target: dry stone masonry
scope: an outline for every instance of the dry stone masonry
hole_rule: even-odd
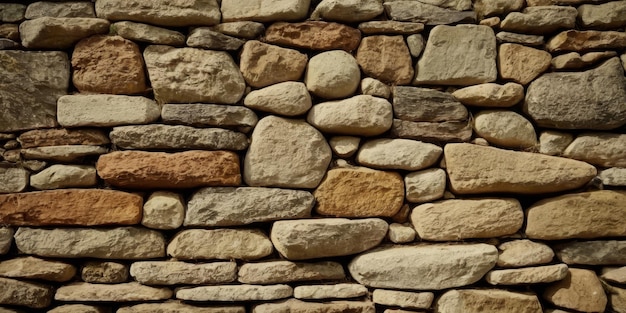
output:
[[[0,2],[0,312],[113,313],[534,313],[626,312],[626,0],[58,0],[54,1],[18,0]]]

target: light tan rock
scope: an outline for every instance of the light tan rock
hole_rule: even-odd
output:
[[[516,44],[506,43],[499,46],[498,60],[500,76],[505,79],[509,79],[521,84],[526,85],[548,69],[551,63],[552,57],[548,52],[541,50]]]
[[[227,301],[231,302],[252,301],[264,301],[281,299],[293,296],[293,288],[287,285],[270,285],[266,286],[254,285],[222,285],[220,286],[205,286],[190,288],[179,289],[176,293],[176,298],[189,301]]]
[[[563,262],[567,264],[600,265],[621,265],[626,263],[626,241],[620,240],[595,240],[591,241],[576,241],[568,242],[555,246],[557,257]]]
[[[28,148],[44,146],[73,145],[104,145],[110,143],[108,136],[102,130],[85,128],[73,129],[59,128],[61,129],[41,129],[24,132],[17,139],[22,148]]]
[[[47,311],[47,313],[111,313],[107,308],[101,306],[97,306],[80,304],[66,304],[64,305],[60,305],[51,310]]]
[[[406,40],[411,56],[415,57],[416,58],[420,56],[424,49],[426,44],[426,42],[423,36],[419,34],[414,34],[407,36]]]
[[[195,306],[179,302],[175,302],[154,303],[145,303],[119,308],[115,313],[174,313],[172,312],[181,313],[245,313],[246,311],[244,306],[212,306],[208,307],[202,306]]]
[[[78,301],[119,302],[163,300],[168,299],[174,294],[169,288],[157,288],[142,285],[136,282],[125,283],[121,284],[94,284],[82,282],[78,282],[62,286],[58,288],[53,299],[60,301]]]
[[[362,78],[360,87],[361,93],[365,95],[369,95],[383,98],[388,99],[391,93],[389,86],[378,80],[370,77]]]
[[[615,312],[624,312],[626,309],[626,289],[615,287],[607,284],[603,284],[604,288],[608,295],[609,304],[611,309]]]
[[[171,125],[152,124],[148,125],[140,125],[122,126],[116,127],[109,133],[112,143],[121,148],[128,149],[162,150],[167,149],[187,149],[210,150],[244,150],[248,145],[248,138],[242,133],[220,128],[195,128],[187,126],[177,125],[173,126]]]
[[[342,218],[326,218],[322,219],[295,220],[289,221],[285,220],[274,222],[270,236],[276,250],[287,259],[294,260],[300,260],[336,256],[350,255],[365,251],[378,245],[387,233],[388,225],[385,221],[377,218],[350,220]]]
[[[323,132],[344,135],[369,136],[379,135],[389,130],[392,124],[393,113],[391,104],[387,100],[367,95],[358,95],[347,99],[320,103],[312,107],[307,116],[307,122]]]
[[[25,169],[20,167],[6,166],[0,166],[0,193],[10,193],[21,192],[28,186],[30,173],[29,171]]]
[[[612,268],[614,269],[604,268],[608,270],[606,271],[603,270],[603,273],[600,278],[606,281],[615,283],[620,284],[624,284],[626,281],[626,267],[620,267],[618,268]]]
[[[192,1],[180,1],[174,2],[163,0],[150,1],[150,3],[145,3],[140,0],[97,0],[95,7],[97,16],[103,18],[113,21],[122,20],[140,22],[161,26],[173,26],[177,27],[186,26],[210,25],[219,24],[221,16],[218,3],[214,0]]]
[[[350,54],[344,51],[335,50],[320,53],[311,58],[307,66],[304,81],[309,91],[315,95],[327,99],[332,99],[345,98],[354,94],[360,82],[360,69],[356,59]]]
[[[240,131],[246,133],[250,131],[258,122],[258,118],[253,110],[240,106],[197,103],[195,104],[164,104],[161,113],[163,122],[169,124],[179,124],[193,126],[202,128],[215,126],[219,128],[235,128]]]
[[[622,168],[612,167],[599,172],[598,176],[601,180],[603,185],[608,186],[626,186],[626,168]]]
[[[287,21],[302,20],[308,15],[310,0],[289,0],[277,2],[262,0],[254,0],[243,3],[236,0],[223,0],[221,2],[222,22],[229,22],[243,20],[250,20],[260,22]]]
[[[25,282],[17,280],[5,278],[0,278],[0,304],[24,306],[36,309],[41,309],[50,305],[54,294],[54,289],[53,287],[37,283]]]
[[[318,21],[308,21],[300,23],[285,23],[281,22],[275,23],[268,27],[265,34],[265,42],[292,47],[315,50],[340,50],[351,51],[356,50],[361,39],[361,34],[358,30],[343,24]]]
[[[307,302],[295,299],[290,299],[282,302],[261,304],[254,306],[252,312],[255,313],[305,313],[313,310],[320,313],[347,312],[362,313],[375,313],[375,308],[374,303],[369,301],[340,301],[318,302]]]
[[[549,130],[541,132],[539,139],[539,152],[545,154],[550,155],[561,156],[565,150],[570,144],[574,139],[573,134],[563,132],[555,131],[551,131]]]
[[[104,261],[89,261],[84,264],[81,270],[81,279],[86,282],[91,283],[108,283],[106,284],[122,283],[127,281],[129,276],[129,268],[127,265],[120,263]]]
[[[506,0],[476,0],[474,3],[474,9],[478,14],[479,18],[500,15],[505,15],[510,12],[519,11],[525,4],[525,0],[512,0],[514,1]]]
[[[185,206],[183,203],[183,197],[179,194],[167,191],[157,191],[152,193],[144,204],[141,224],[146,227],[154,229],[175,229],[181,226],[185,217]]]
[[[375,289],[372,294],[372,301],[377,304],[389,306],[413,309],[429,309],[434,299],[434,294],[431,292],[419,292],[421,293],[402,291],[379,289]]]
[[[160,106],[154,101],[147,98],[135,96],[113,95],[67,95],[59,98],[57,105],[57,112],[59,124],[65,127],[76,127],[87,126],[106,127],[130,124],[146,124],[156,121],[160,116]]]
[[[485,83],[456,90],[456,91],[451,94],[459,101],[465,105],[488,107],[510,107],[520,102],[524,97],[524,89],[522,85],[515,83],[507,83],[503,85],[492,83]]]
[[[209,50],[223,50],[227,51],[238,50],[245,42],[244,40],[233,37],[214,30],[208,27],[199,27],[197,28],[193,28],[190,32],[186,42],[187,46],[201,48]]]
[[[388,239],[394,243],[406,243],[411,242],[415,239],[416,235],[415,230],[410,226],[405,225],[397,223],[393,223],[389,225],[388,235],[387,233]]]
[[[311,19],[316,20],[321,19],[341,22],[344,23],[351,23],[371,20],[375,17],[383,13],[384,9],[381,1],[375,0],[367,0],[363,1],[353,0],[344,1],[328,0],[322,0],[311,14]]]
[[[626,153],[626,135],[621,134],[603,133],[584,133],[575,138],[562,154],[566,157],[581,160],[596,165],[604,167],[626,167],[626,159],[623,157]]]
[[[250,86],[259,88],[286,81],[296,81],[300,79],[307,65],[308,57],[304,54],[292,49],[283,48],[273,45],[267,44],[254,40],[250,40],[245,43],[241,51],[240,62],[240,70],[245,80]]]
[[[312,104],[311,97],[304,83],[300,82],[283,82],[263,88],[264,89],[255,90],[247,94],[244,100],[244,105],[249,108],[285,116],[295,116],[304,114],[311,108]]]
[[[483,25],[496,29],[498,28],[501,21],[501,20],[499,17],[495,16],[496,17],[492,17],[480,20],[479,25]]]
[[[81,39],[94,35],[107,33],[109,29],[110,24],[108,20],[97,18],[71,18],[49,17],[42,17],[33,20],[29,20],[21,23],[19,29],[22,46],[32,49],[65,49],[69,48]]]
[[[0,255],[5,254],[10,250],[13,240],[14,231],[12,228],[6,227],[0,227]]]
[[[579,311],[588,312],[604,312],[607,304],[607,298],[600,281],[594,272],[590,270],[582,269],[570,268],[569,273],[565,279],[552,284],[547,287],[543,294],[543,298],[549,302],[558,306]]]
[[[169,242],[167,249],[167,254],[180,260],[213,259],[218,259],[227,260],[232,259],[255,260],[270,255],[273,251],[272,244],[266,235],[261,231],[257,229],[188,229],[180,232]],[[238,245],[233,245],[232,242],[238,242]],[[211,245],[203,244],[211,241]]]
[[[521,115],[512,111],[494,110],[485,110],[477,113],[474,117],[474,129],[477,135],[485,139],[493,145],[517,149],[526,149],[535,147],[537,144],[537,136],[534,128],[530,121]]]
[[[179,32],[147,24],[125,21],[113,23],[111,26],[112,31],[119,36],[129,40],[143,42],[151,44],[155,44],[175,46],[181,46],[185,44],[185,35]]]
[[[82,2],[73,1],[69,2],[60,3],[41,1],[39,2],[35,2],[29,5],[26,9],[24,16],[27,19],[34,19],[47,16],[52,17],[95,17],[94,7],[93,4]]]
[[[393,88],[393,101],[394,117],[404,120],[421,122],[465,121],[468,117],[468,110],[449,93],[427,88],[397,86]]]
[[[499,245],[498,247],[499,251],[499,255],[497,263],[498,267],[520,267],[543,264],[551,262],[554,256],[554,253],[548,245],[541,243],[535,242],[525,239],[520,239],[506,242]]]
[[[494,270],[488,273],[485,277],[487,282],[493,285],[512,285],[527,284],[548,283],[558,281],[564,279],[568,273],[568,266],[564,264],[556,264],[552,265],[516,269]]]
[[[425,0],[423,1],[387,1],[383,3],[387,15],[390,19],[399,21],[422,22],[428,25],[435,25],[461,23],[475,23],[477,15],[474,11],[463,11],[455,9],[450,9],[440,5],[445,2],[452,3],[457,3],[461,2],[463,7],[469,8],[469,1],[465,0],[459,1],[454,0],[450,1],[446,0]]]
[[[443,196],[446,186],[446,172],[442,169],[439,168],[435,169],[428,169],[407,174],[404,179],[406,192],[405,192],[407,201],[415,203],[421,203],[439,199]]]
[[[238,281],[245,284],[269,284],[286,283],[299,281],[345,280],[345,274],[341,263],[327,261],[321,262],[311,263],[284,261],[269,261],[271,262],[251,263],[246,263],[239,268],[238,277]]]
[[[349,283],[340,283],[342,284],[328,285],[308,285],[298,286],[294,288],[294,298],[299,299],[312,300],[335,299],[344,299],[361,297],[369,293],[366,287],[359,284]]]
[[[390,84],[397,85],[404,85],[409,84],[414,76],[414,71],[410,53],[403,36],[370,36],[363,38],[359,46],[356,57],[359,65],[365,74],[369,76]]]
[[[529,293],[520,293],[494,289],[468,289],[464,290],[450,290],[443,294],[437,301],[434,312],[439,313],[465,312],[470,313],[494,313],[499,312],[522,313],[538,313],[542,312],[541,303],[535,294]]]
[[[78,187],[89,187],[97,184],[96,167],[85,165],[65,165],[55,164],[30,177],[30,185],[35,188],[40,189],[52,189]]]
[[[391,169],[416,170],[426,168],[434,164],[438,160],[441,155],[443,150],[438,146],[428,143],[405,139],[375,139],[366,142],[361,146],[355,160],[361,164],[372,168],[385,169]]]
[[[514,12],[507,14],[499,27],[503,30],[517,33],[528,34],[549,34],[561,29],[574,28],[578,13],[575,8],[563,6],[541,6],[539,7],[527,7],[521,12]]]
[[[444,155],[452,190],[461,194],[472,194],[490,192],[510,192],[524,194],[544,193],[568,190],[581,187],[591,180],[596,174],[596,168],[584,162],[526,152],[519,152],[468,144],[447,144],[444,148]]]
[[[621,49],[626,47],[626,33],[614,31],[602,31],[588,30],[584,31],[572,30],[568,30],[560,33],[550,39],[546,45],[546,49],[551,52],[572,51],[583,51],[595,49]]]
[[[583,27],[588,28],[605,30],[608,29],[615,29],[626,25],[626,2],[622,1],[614,1],[598,5],[590,4],[584,4],[578,7],[579,19]]]
[[[212,29],[227,35],[247,39],[254,39],[259,37],[265,31],[265,27],[262,23],[249,21],[238,21],[234,22],[226,22],[210,27]]]
[[[329,141],[329,145],[331,149],[334,153],[340,157],[350,157],[358,151],[359,145],[361,139],[359,137],[349,136],[332,136]]]
[[[537,6],[558,5],[576,5],[581,4],[587,2],[591,3],[596,2],[600,2],[602,1],[594,0],[527,0],[527,5],[530,6]]]
[[[544,36],[537,35],[533,35],[521,34],[501,31],[496,34],[497,41],[504,42],[534,46],[540,46],[544,45]]]
[[[22,279],[27,279],[42,280],[58,282],[64,282],[72,279],[76,272],[76,268],[69,264],[61,262],[49,261],[33,257],[20,257],[18,258],[10,259],[0,262],[0,276],[4,277]]]
[[[196,285],[229,283],[235,280],[237,276],[237,264],[234,262],[192,263],[172,261],[144,261],[140,262],[134,262],[130,267],[130,275],[138,282],[145,285],[174,285],[183,284]]]
[[[391,21],[369,21],[358,24],[358,29],[363,33],[368,35],[383,34],[398,34],[407,35],[419,33],[424,30],[424,24],[420,23],[410,22],[403,22],[395,21],[389,20]]]
[[[22,149],[19,151],[24,159],[46,160],[50,160],[62,162],[73,162],[84,157],[91,156],[95,156],[107,153],[109,151],[106,147],[87,145],[62,145],[60,146],[49,146],[32,148]],[[7,159],[6,154],[4,159]]]

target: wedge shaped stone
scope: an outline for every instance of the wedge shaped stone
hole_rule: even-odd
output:
[[[147,24],[125,21],[120,21],[111,25],[111,29],[118,35],[124,38],[137,42],[145,42],[151,44],[156,44],[176,46],[181,46],[185,44],[185,35],[179,32]]]
[[[311,19],[316,20],[320,19],[349,23],[365,21],[370,20],[384,12],[382,2],[375,0],[351,0],[339,2],[332,0],[322,0],[311,14]]]
[[[179,125],[175,126],[167,125],[154,124],[150,125],[124,126],[114,128],[109,135],[113,144],[124,149],[144,149],[148,150],[157,149],[187,149],[210,150],[243,150],[247,148],[248,144],[248,140],[245,134],[229,130],[218,128],[197,128]]]
[[[260,42],[256,40],[250,40],[245,43],[241,51],[240,62],[240,70],[247,84],[253,87],[259,88],[287,81],[296,81],[300,79],[307,65],[308,58],[306,54],[301,53],[297,50],[285,48]]]
[[[121,284],[94,284],[82,282],[79,282],[59,287],[56,292],[54,298],[59,301],[108,302],[150,301],[170,299],[173,293],[169,288],[157,288],[142,285],[136,282],[125,283]]]
[[[35,188],[40,189],[53,189],[77,187],[89,187],[97,185],[97,177],[95,167],[87,165],[67,165],[55,164],[30,177],[30,185]]]
[[[87,126],[106,127],[130,124],[145,124],[156,121],[160,116],[160,106],[154,101],[145,97],[135,96],[113,95],[97,95],[69,95],[60,97],[57,104],[57,112],[59,124],[65,127],[78,127]]]
[[[72,129],[61,128],[59,129],[43,129],[28,131],[21,134],[17,139],[22,148],[28,148],[44,146],[75,145],[104,145],[110,143],[108,136],[105,132],[99,129],[88,128]]]
[[[450,290],[443,294],[437,301],[434,312],[439,313],[468,312],[466,313],[493,313],[500,312],[523,313],[538,313],[543,312],[540,301],[535,294],[527,294],[494,289],[485,289],[481,290],[475,289],[468,289],[464,290]]]
[[[70,264],[54,261],[49,261],[33,257],[17,257],[19,258],[10,259],[0,262],[0,276],[21,279],[37,279],[49,281],[64,282],[72,279],[76,273],[76,267]]]
[[[168,255],[181,260],[212,259],[222,259],[227,260],[232,259],[255,260],[270,255],[273,251],[272,243],[266,235],[261,231],[257,229],[188,229],[180,232],[171,240],[167,248]],[[233,245],[232,242],[238,242],[238,245]],[[210,242],[210,245],[206,245],[205,242]]]
[[[317,302],[307,302],[295,299],[290,299],[282,302],[260,304],[253,307],[252,313],[305,313],[313,310],[320,313],[346,312],[363,313],[372,313],[376,312],[374,303],[369,301],[341,301]]]
[[[145,285],[167,285],[190,284],[194,285],[199,284],[213,284],[228,283],[234,281],[237,275],[237,266],[235,262],[196,263],[196,264],[174,261],[143,261],[133,263],[130,267],[130,274],[138,282]]]
[[[97,0],[95,6],[97,17],[105,18],[112,21],[117,21],[119,20],[141,22],[155,25],[180,27],[185,26],[210,25],[219,24],[221,16],[217,0],[183,1],[172,2],[165,0],[158,0],[147,3],[140,0]]]
[[[368,95],[358,95],[347,99],[320,103],[314,106],[309,112],[307,117],[307,121],[321,131],[327,133],[346,135],[369,136],[373,136],[382,134],[390,128],[392,124],[393,113],[391,104],[385,99],[378,98]]]
[[[626,158],[623,157],[626,153],[626,135],[622,134],[602,133],[583,133],[574,139],[567,147],[563,153],[565,157],[571,158],[587,162],[602,167],[626,167]]]
[[[21,23],[19,29],[22,45],[27,48],[34,49],[67,49],[83,38],[98,34],[103,34],[108,32],[110,24],[106,19],[96,18],[72,18],[50,17],[42,17],[33,20],[29,20]]]
[[[521,115],[513,111],[495,110],[483,110],[474,115],[474,129],[478,135],[494,145],[516,149],[523,149],[532,148],[537,145],[537,135],[531,122]]]
[[[546,45],[546,49],[551,52],[574,51],[584,51],[602,49],[623,49],[626,45],[626,33],[615,31],[602,31],[588,30],[584,31],[572,30],[567,30],[558,34],[548,41]]]
[[[485,277],[487,282],[493,285],[512,285],[527,284],[548,283],[564,279],[568,273],[568,266],[564,264],[557,264],[553,265],[515,269],[495,270],[488,273]]]
[[[47,307],[51,304],[54,293],[54,289],[53,287],[37,283],[25,282],[17,280],[5,278],[0,278],[0,304],[11,305],[25,306],[30,308],[39,309]],[[17,311],[8,311],[11,312],[19,312]]]
[[[179,289],[176,293],[176,299],[192,301],[227,301],[231,302],[248,301],[264,301],[281,299],[293,296],[293,288],[287,285],[270,285],[266,286],[254,285],[223,285],[219,286],[205,286],[190,288]]]
[[[247,284],[267,284],[286,283],[299,281],[341,280],[345,278],[345,274],[342,265],[336,262],[328,262],[330,261],[311,263],[284,261],[269,261],[271,262],[253,263],[247,263],[241,266],[238,273],[238,281]]]

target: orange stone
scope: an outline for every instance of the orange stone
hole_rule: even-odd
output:
[[[347,51],[355,50],[358,46],[361,39],[361,32],[354,28],[342,24],[329,22],[315,21],[309,21],[300,23],[274,23],[266,30],[265,39],[266,42],[285,46],[316,50],[334,50],[339,49]]]

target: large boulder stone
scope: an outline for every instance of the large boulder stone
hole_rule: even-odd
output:
[[[97,177],[95,167],[87,165],[69,165],[55,164],[30,177],[30,185],[35,188],[40,189],[53,189],[77,187],[89,187],[97,185]]]
[[[299,48],[315,50],[339,50],[351,51],[356,50],[361,39],[361,34],[358,30],[343,24],[318,21],[307,21],[300,23],[287,23],[281,22],[272,24],[265,32],[265,41],[269,43]]]
[[[307,116],[307,121],[312,125],[323,132],[328,133],[347,135],[368,136],[380,135],[391,128],[393,116],[392,106],[387,100],[367,95],[358,95],[347,99],[320,103],[312,107]]]
[[[393,104],[394,116],[402,120],[421,122],[462,121],[468,119],[468,110],[449,93],[439,91],[428,88],[409,87],[400,86],[393,88]]]
[[[569,242],[557,245],[555,248],[557,256],[561,261],[567,264],[598,265],[622,265],[626,263],[626,241],[622,240],[595,240],[593,241],[577,241]]]
[[[327,99],[333,99],[344,98],[354,94],[360,82],[360,70],[357,61],[352,55],[347,52],[339,50],[333,50],[320,53],[311,58],[308,64],[304,80],[308,90],[315,95]]]
[[[434,312],[437,313],[452,313],[456,312],[477,313],[495,313],[499,312],[520,313],[543,313],[540,301],[535,294],[520,293],[494,289],[486,289],[482,290],[476,289],[467,289],[465,290],[451,290],[444,293],[437,301]]]
[[[383,13],[384,9],[381,1],[377,0],[349,0],[340,2],[333,0],[322,0],[311,14],[311,19],[316,20],[321,19],[341,22],[344,23],[351,23],[371,20],[375,17]]]
[[[217,0],[188,1],[173,1],[161,0],[151,1],[147,3],[140,0],[97,0],[95,7],[97,16],[103,18],[113,21],[123,20],[141,22],[155,25],[180,27],[181,26],[213,25],[219,23],[221,16]]]
[[[442,1],[432,0],[427,0],[423,1],[386,1],[383,5],[387,14],[392,20],[408,22],[420,22],[429,25],[451,24],[459,22],[467,22],[472,23],[476,21],[477,16],[475,12],[471,11],[464,11],[442,7],[432,4],[442,3]],[[464,0],[465,4],[469,2]]]
[[[57,104],[57,112],[59,124],[65,127],[78,127],[87,126],[106,127],[130,124],[145,124],[156,121],[160,115],[160,106],[153,100],[143,97],[135,96],[115,95],[93,94],[81,94],[77,95],[67,95],[59,98]]]
[[[98,34],[103,34],[108,32],[110,24],[106,19],[94,18],[69,18],[44,17],[26,21],[20,24],[19,30],[21,38],[21,42],[24,47],[32,49],[67,49],[83,38]]]
[[[578,11],[579,19],[583,27],[588,28],[604,30],[609,29],[616,29],[626,25],[626,1],[613,1],[606,3],[597,5],[591,4],[584,4],[578,7]]]
[[[76,273],[76,267],[70,264],[56,261],[49,261],[33,257],[20,257],[18,258],[10,259],[0,262],[0,276],[12,278],[31,279],[38,280],[36,279],[58,282],[64,282],[72,279]]]
[[[241,51],[240,60],[240,70],[245,80],[250,86],[259,88],[287,81],[296,81],[300,79],[306,67],[308,59],[307,55],[301,53],[296,50],[284,48],[268,44],[255,40],[250,40],[245,43]]]
[[[23,191],[27,187],[29,183],[29,178],[30,172],[22,167],[10,166],[0,166],[0,194],[5,193],[14,193]]]
[[[284,0],[279,2],[263,0],[252,0],[242,3],[237,0],[221,0],[222,22],[228,22],[246,20],[250,20],[260,22],[287,21],[292,21],[305,19],[309,10],[310,0]]]
[[[255,260],[270,255],[273,251],[272,243],[263,232],[257,229],[188,229],[180,232],[171,240],[167,248],[167,254],[180,260],[215,259],[227,260],[232,259]],[[233,245],[233,241],[240,244]],[[212,243],[210,245],[204,244],[208,242]]]
[[[553,37],[547,42],[546,47],[550,52],[575,51],[581,51],[605,49],[622,49],[626,47],[626,33],[615,31],[600,31],[590,30],[584,31],[572,30],[568,30],[560,33]]]
[[[485,139],[489,142],[495,145],[509,148],[522,149],[534,148],[537,144],[537,136],[534,128],[530,121],[521,115],[512,111],[494,110],[481,111],[474,115],[474,128],[477,135]]]
[[[571,158],[587,162],[602,167],[626,167],[626,160],[624,156],[626,153],[626,135],[622,134],[604,133],[584,133],[575,138],[567,147],[563,153],[565,157]]]
[[[291,116],[295,116],[304,114],[311,108],[312,104],[311,96],[304,83],[300,82],[294,82],[290,81],[276,84],[257,90],[252,91],[245,96],[244,103],[245,106],[253,109],[272,113],[280,115]]]
[[[256,285],[222,285],[218,286],[205,286],[190,288],[185,288],[177,290],[175,298],[190,301],[227,301],[231,302],[252,301],[266,301],[287,298],[293,296],[293,289],[288,285],[270,285],[266,286]]]
[[[179,124],[200,127],[215,126],[221,128],[235,128],[243,132],[247,132],[258,123],[258,118],[254,111],[241,106],[210,104],[164,104],[161,113],[162,121],[167,124]]]
[[[549,302],[558,306],[578,311],[587,312],[604,312],[607,304],[607,297],[600,281],[594,272],[590,270],[570,268],[569,273],[565,279],[552,284],[547,287],[543,294],[543,298]]]
[[[529,34],[549,34],[560,29],[574,28],[578,13],[576,9],[572,7],[562,6],[539,6],[537,7],[527,7],[521,12],[513,12],[508,14],[502,21],[500,27],[503,30],[516,33]]]
[[[363,38],[357,52],[356,58],[359,65],[365,74],[369,76],[390,84],[399,85],[405,85],[410,83],[414,76],[413,64],[409,50],[403,36],[400,35],[396,36],[370,36]]]
[[[407,139],[373,139],[362,144],[356,157],[358,163],[372,168],[385,169],[397,169],[413,171],[429,167],[438,161],[443,151],[440,147],[433,144]]]
[[[509,43],[505,43],[499,46],[498,61],[500,75],[503,79],[512,80],[525,86],[550,67],[552,58],[551,54],[545,51],[517,44]]]
[[[340,263],[327,261],[311,263],[284,261],[269,261],[271,262],[252,263],[248,263],[241,266],[238,273],[238,281],[242,283],[251,284],[272,284],[304,281],[341,280],[346,278],[342,265]]]
[[[364,313],[374,313],[376,312],[374,303],[369,301],[340,301],[318,302],[310,302],[293,299],[289,299],[281,302],[259,304],[253,307],[252,313],[306,313],[315,310],[314,312],[325,313],[343,312]]]
[[[166,285],[189,284],[193,285],[200,284],[215,284],[228,283],[234,281],[237,276],[237,266],[235,262],[222,262],[200,263],[196,264],[176,261],[142,261],[133,263],[130,267],[130,275],[138,282],[145,285]]]
[[[146,286],[136,282],[132,282],[119,284],[94,284],[82,282],[78,282],[62,286],[58,288],[53,299],[60,301],[105,302],[125,302],[148,301],[165,300],[171,298],[173,292],[168,288],[158,288]]]
[[[0,304],[7,305],[14,305],[23,306],[36,309],[40,309],[48,307],[51,303],[54,295],[54,289],[50,286],[37,283],[27,282],[5,278],[0,278]],[[9,311],[12,312],[19,312],[17,311]]]
[[[111,142],[105,132],[99,129],[87,129],[89,128],[71,129],[61,128],[59,129],[43,129],[28,131],[21,134],[17,139],[22,148],[28,148],[44,146],[75,145],[105,145]]]
[[[141,23],[126,21],[120,21],[111,25],[111,30],[116,34],[126,39],[138,42],[143,42],[151,44],[155,44],[175,46],[181,46],[185,44],[185,37],[182,33],[164,28]]]

